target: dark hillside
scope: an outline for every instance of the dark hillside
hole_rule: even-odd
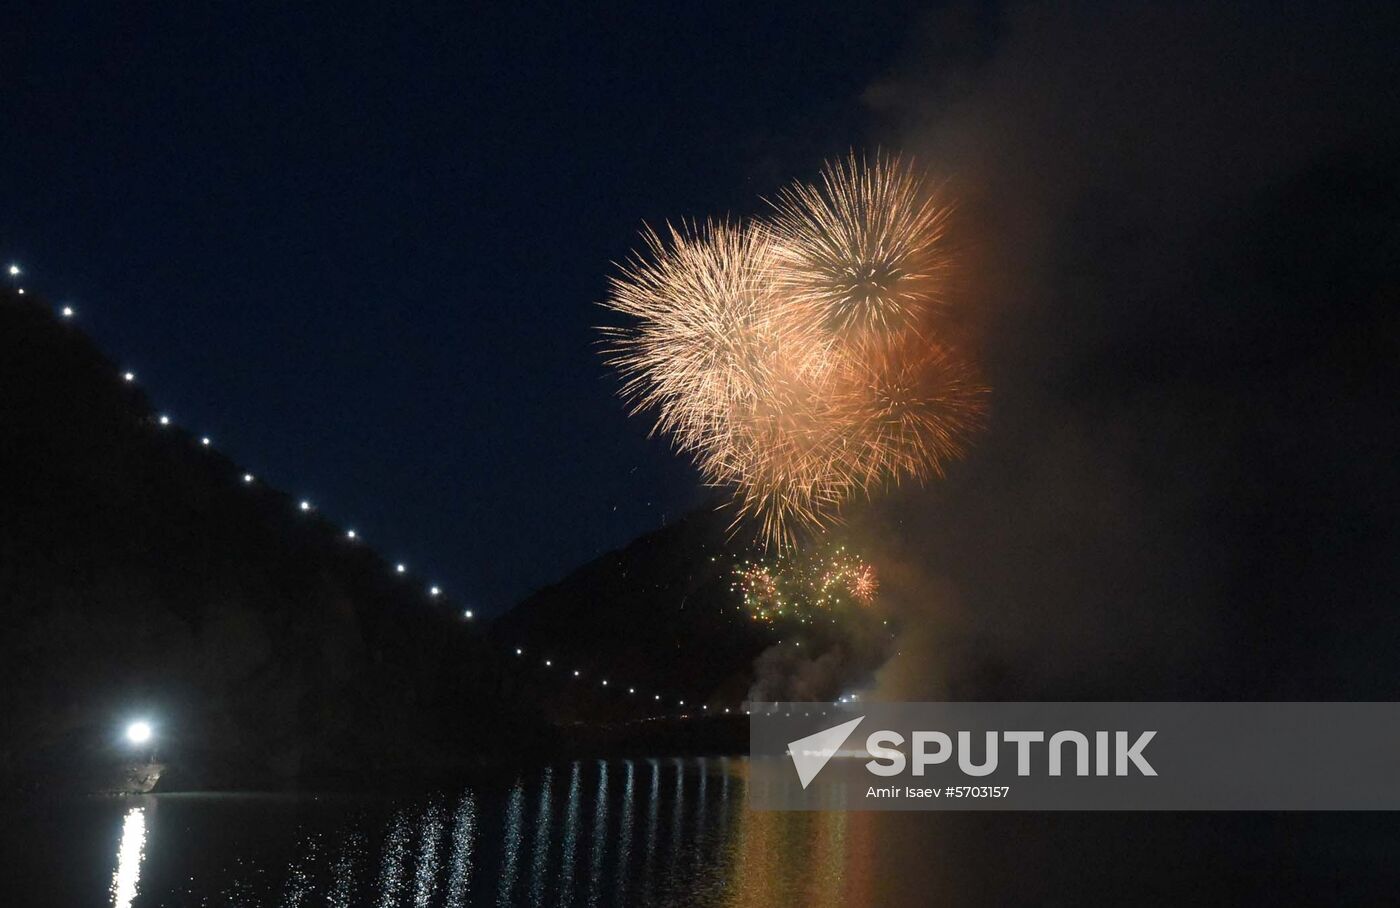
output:
[[[149,717],[157,728],[157,757],[170,765],[161,787],[240,786],[411,773],[489,758],[511,736],[517,745],[539,727],[503,665],[450,603],[430,600],[418,579],[403,577],[336,527],[259,482],[246,483],[240,467],[154,416],[142,393],[73,325],[36,298],[0,290],[0,610],[6,626],[0,641],[0,772],[15,782],[70,775],[73,765],[102,767],[129,754],[120,732],[131,717]]]
[[[748,694],[754,658],[773,642],[768,628],[744,618],[731,587],[736,547],[727,540],[727,514],[704,507],[671,525],[642,537],[583,566],[558,583],[537,591],[493,624],[491,634],[510,653],[517,646],[526,651],[521,658],[545,685],[551,676],[569,676],[577,669],[585,685],[564,685],[566,699],[555,699],[556,709],[583,709],[606,716],[635,714],[639,701],[625,697],[625,687],[635,687],[643,710],[675,714],[681,700],[718,709],[737,706]],[[606,695],[600,683],[605,677],[609,682]]]

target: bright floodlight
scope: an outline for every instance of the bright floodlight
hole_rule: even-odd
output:
[[[304,512],[310,511],[312,506],[310,502],[306,500],[302,500],[299,505],[300,510]]]
[[[395,568],[397,573],[402,574],[406,572],[406,565],[402,563],[398,563]]]
[[[159,417],[159,424],[163,426],[168,426],[170,423],[170,418],[164,414]]]
[[[254,480],[253,474],[249,473],[245,473],[243,476],[243,482],[246,484],[251,484]]]
[[[12,276],[19,276],[22,272],[20,268],[17,264],[12,264],[9,266],[8,273]]]
[[[123,380],[129,383],[135,381],[135,373],[128,371],[123,374]]]
[[[655,695],[654,699],[658,701],[661,699],[660,695],[658,694],[659,695]]]
[[[517,656],[519,656],[523,655],[523,649],[521,648],[516,648],[515,652]]]
[[[437,586],[432,586],[429,591],[430,595],[434,597],[438,597],[441,593],[441,589]]]
[[[210,438],[206,436],[201,438],[201,445],[206,447],[211,446],[212,442]]]
[[[346,534],[349,540],[353,540],[357,539],[357,532],[353,529],[349,529]]]
[[[577,678],[578,677],[580,676],[580,672],[578,670],[574,670],[576,671],[573,671],[573,676]]]
[[[63,318],[72,318],[75,314],[75,310],[70,306],[64,306],[61,311]],[[18,292],[23,293],[22,289]]]
[[[142,744],[148,742],[152,736],[152,729],[149,723],[142,721],[138,721],[129,724],[126,730],[126,736],[129,742],[136,744]]]
[[[474,618],[474,611],[470,609],[466,609],[464,613],[464,617],[469,620]]]
[[[604,678],[601,683],[603,687],[608,685],[608,681]]]
[[[631,694],[635,694],[635,689],[630,687],[628,689],[629,696]]]
[[[545,660],[545,663],[544,663],[546,667],[552,667],[552,661],[550,660]]]

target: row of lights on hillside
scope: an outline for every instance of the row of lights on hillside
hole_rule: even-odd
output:
[[[310,514],[316,510],[315,505],[308,499],[300,499],[296,507],[302,514]],[[144,723],[138,723],[131,728],[133,741],[142,734],[149,735],[149,726]],[[436,600],[443,596],[443,589],[437,585],[430,585],[427,590],[428,597]],[[66,305],[59,310],[60,317],[71,320],[77,314],[72,306]],[[134,371],[127,370],[121,373],[123,383],[135,384],[138,378]],[[346,528],[344,536],[348,542],[359,542],[361,538],[354,528]],[[244,472],[241,477],[243,486],[253,486],[257,480],[252,472]],[[167,414],[158,414],[157,421],[162,428],[173,425],[172,418]],[[406,575],[409,569],[404,562],[396,562],[393,569],[396,575]],[[17,264],[11,264],[8,269],[11,278],[16,278],[24,273]],[[202,435],[199,440],[200,447],[210,448],[213,444],[211,437]],[[475,616],[473,609],[465,609],[462,614],[464,619],[473,620]],[[580,670],[573,670],[572,677],[576,679],[583,677]],[[519,657],[524,655],[524,649],[516,646],[515,655]],[[627,687],[628,696],[635,696],[637,690],[633,687]],[[544,666],[550,669],[553,665],[552,659],[544,659]],[[653,694],[654,702],[662,702],[662,694]],[[685,699],[679,699],[675,705],[683,708],[686,704]],[[609,687],[608,679],[601,679],[601,687]],[[700,709],[708,711],[708,704],[702,704]],[[726,707],[722,712],[729,713],[730,709]],[[23,287],[17,291],[24,294]]]
[[[545,658],[542,665],[547,669],[555,667],[552,658]],[[514,653],[516,657],[523,657],[525,653],[524,647],[514,647]],[[576,669],[571,671],[571,677],[575,679],[582,679],[582,672]],[[635,696],[637,692],[636,688],[629,686],[625,689],[629,696]],[[599,683],[601,687],[611,687],[608,678],[602,678]],[[662,702],[662,694],[653,694],[653,701]],[[676,705],[683,708],[687,702],[683,699],[678,699]],[[708,712],[708,704],[701,704],[699,709]],[[721,711],[726,714],[731,712],[730,708],[726,707]],[[613,689],[619,689],[614,684]]]
[[[70,305],[65,305],[58,310],[60,316],[65,319],[73,319],[76,315],[76,310]],[[126,370],[121,373],[121,380],[127,384],[135,384],[138,378],[134,371]],[[12,279],[23,275],[23,269],[15,262],[8,266],[8,274]],[[172,417],[163,413],[157,416],[157,424],[164,428],[173,425]],[[298,502],[298,509],[303,513],[308,513],[314,510],[313,503],[304,499]],[[242,473],[242,484],[249,486],[255,484],[256,478],[251,472]],[[439,586],[433,585],[428,588],[428,595],[435,599],[440,598],[443,591]],[[206,448],[212,448],[213,439],[208,435],[199,437],[199,446]],[[352,542],[360,540],[356,529],[346,529],[346,539]],[[396,574],[404,574],[408,571],[406,565],[399,562],[395,567]],[[463,612],[463,617],[468,620],[474,619],[474,610],[468,609]],[[18,288],[19,293],[24,294],[24,288]]]

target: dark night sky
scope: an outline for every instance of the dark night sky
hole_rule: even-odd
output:
[[[465,604],[493,611],[704,500],[691,468],[626,415],[593,345],[611,263],[629,252],[641,222],[759,210],[759,198],[853,146],[885,145],[914,153],[954,178],[984,368],[995,391],[990,428],[967,464],[923,495],[904,491],[852,520],[881,546],[890,602],[903,593],[933,647],[905,644],[920,697],[931,678],[1009,676],[1008,699],[1040,697],[1034,678],[1069,677],[1068,694],[1181,693],[1193,665],[1225,666],[1231,676],[1294,680],[1256,694],[1386,696],[1400,624],[1393,614],[1400,491],[1385,438],[1400,434],[1394,401],[1400,248],[1400,79],[1395,4],[1199,4],[1006,5],[843,4],[641,6],[617,13],[341,5],[333,15],[290,7],[257,13],[41,6],[7,15],[0,51],[0,256],[29,265],[33,286],[74,304],[103,347],[141,377],[157,405],[261,475],[357,529],[389,558],[409,560]],[[1084,687],[1085,663],[1109,672],[1116,687]],[[1040,677],[1025,669],[1027,650],[1046,663]],[[1209,657],[1213,646],[1254,659]]]
[[[79,307],[83,324],[118,362],[137,371],[156,405],[274,484],[311,498],[393,558],[406,558],[465,602],[493,610],[703,500],[689,467],[625,416],[592,346],[609,264],[629,251],[641,221],[755,210],[758,195],[813,170],[822,157],[879,136],[860,97],[898,51],[917,12],[900,3],[780,7],[641,4],[627,11],[339,4],[332,13],[287,5],[250,14],[233,4],[110,7],[54,3],[7,11],[0,60],[4,138],[0,143],[0,256],[26,264],[30,285]]]

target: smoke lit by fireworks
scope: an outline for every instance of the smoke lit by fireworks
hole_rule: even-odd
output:
[[[879,586],[874,568],[841,545],[820,547],[806,554],[788,553],[760,561],[743,561],[734,568],[734,588],[741,596],[744,610],[754,620],[772,624],[788,623],[807,624],[837,620],[842,613],[854,609],[865,609],[875,604]]]
[[[693,457],[708,483],[733,490],[738,519],[756,517],[764,540],[788,548],[801,530],[822,527],[854,496],[905,477],[921,480],[942,475],[944,463],[961,455],[983,412],[985,390],[939,325],[948,303],[943,287],[949,260],[945,233],[949,209],[939,203],[912,166],[882,156],[871,163],[854,157],[825,167],[820,185],[793,185],[779,194],[771,219],[745,224],[718,222],[644,233],[644,249],[621,267],[606,306],[636,320],[625,328],[605,330],[609,360],[624,377],[623,393],[635,412],[653,411],[656,429]]]

